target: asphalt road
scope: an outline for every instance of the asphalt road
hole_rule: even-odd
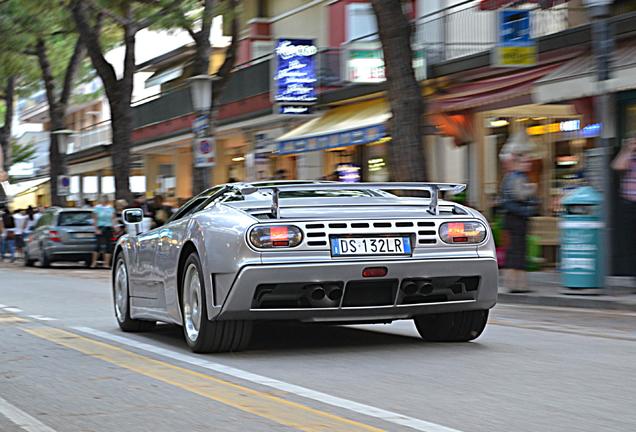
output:
[[[333,326],[274,324],[259,325],[249,351],[219,355],[193,355],[186,349],[179,327],[164,325],[147,334],[123,334],[117,328],[112,312],[108,272],[78,268],[30,269],[0,263],[0,432],[213,431],[424,431],[433,432],[636,431],[636,315],[618,312],[512,306],[496,306],[484,335],[475,342],[463,344],[421,343],[411,322],[372,326]]]

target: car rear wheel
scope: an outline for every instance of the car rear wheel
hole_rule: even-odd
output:
[[[115,275],[113,281],[113,291],[115,315],[119,326],[124,332],[141,332],[151,330],[156,326],[156,322],[132,319],[130,313],[129,285],[127,268],[124,257],[121,254],[117,257]]]
[[[24,265],[27,267],[33,267],[34,263],[34,260],[30,258],[30,257],[25,247],[24,256]]]
[[[48,256],[44,250],[42,250],[41,253],[41,257],[39,261],[42,268],[49,268],[51,264],[50,258]]]
[[[183,329],[186,342],[193,352],[200,353],[239,351],[246,348],[251,337],[252,325],[251,321],[210,321],[207,314],[205,290],[199,257],[196,253],[192,253],[185,262],[182,283],[182,294],[181,298],[183,322]]]
[[[417,329],[422,338],[427,341],[442,342],[465,342],[473,340],[480,336],[486,326],[489,310],[478,310],[474,311],[467,311],[448,313],[415,316],[414,321]]]

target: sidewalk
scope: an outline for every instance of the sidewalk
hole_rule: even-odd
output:
[[[500,291],[498,297],[498,302],[504,304],[521,304],[546,306],[601,309],[632,311],[636,312],[636,288],[629,279],[621,278],[610,278],[610,286],[601,289],[585,290],[567,289],[560,284],[560,276],[558,272],[529,272],[528,277],[528,286],[534,292],[521,294],[509,294],[503,287],[503,282],[500,278]]]

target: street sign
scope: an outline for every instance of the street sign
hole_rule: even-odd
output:
[[[194,159],[194,164],[196,168],[209,167],[213,167],[215,164],[215,137],[205,137],[203,138],[194,138],[194,149],[193,153]]]
[[[201,114],[196,117],[193,123],[192,127],[195,137],[201,138],[206,136],[209,125],[209,117],[207,113]]]
[[[319,50],[312,39],[279,39],[275,48],[276,70],[274,77],[276,84],[276,89],[274,97],[276,102],[291,103],[305,103],[312,104],[317,101],[316,85],[317,81],[316,66],[316,55]]]
[[[66,196],[70,195],[70,187],[71,181],[70,176],[57,176],[57,195],[60,196]]]
[[[531,16],[529,10],[504,9],[499,12],[498,42],[493,51],[493,62],[495,66],[502,67],[525,67],[534,66],[537,61],[537,47],[531,36]]]

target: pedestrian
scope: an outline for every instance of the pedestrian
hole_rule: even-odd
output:
[[[28,217],[25,209],[20,209],[15,211],[13,216],[15,225],[15,240],[16,258],[23,258],[24,240],[24,234],[27,228],[28,224]]]
[[[98,259],[101,255],[103,256],[102,263],[102,268],[109,268],[112,254],[113,244],[113,231],[116,221],[115,209],[111,206],[107,196],[102,196],[99,204],[93,208],[93,219],[95,227],[96,241],[96,250],[92,255],[92,259],[91,268],[96,268]]]
[[[529,218],[535,214],[537,206],[536,195],[537,185],[529,181],[527,174],[530,169],[529,157],[520,146],[512,146],[507,153],[501,156],[503,164],[507,171],[502,181],[501,196],[501,206],[505,212],[504,221],[504,227],[508,234],[508,243],[506,251],[504,270],[504,284],[510,293],[522,293],[529,292],[527,282],[527,239]]]
[[[159,227],[164,225],[170,218],[172,214],[172,208],[168,205],[164,203],[163,196],[157,195],[153,198],[152,213],[152,217],[154,224],[154,228]]]
[[[621,255],[623,261],[623,271],[630,276],[636,278],[636,267],[635,263],[636,249],[636,213],[636,135],[624,140],[620,151],[612,163],[612,168],[621,173],[621,195],[623,203],[625,223],[622,225],[629,228],[623,230],[624,238],[624,247],[626,248]]]
[[[123,218],[123,212],[128,206],[128,202],[124,199],[119,199],[115,201],[115,211],[116,223],[114,233],[114,238],[119,239],[125,232],[125,226]]]
[[[0,230],[2,237],[1,258],[4,260],[8,251],[11,262],[15,262],[15,224],[13,216],[8,208],[5,208],[2,212],[0,220]]]

